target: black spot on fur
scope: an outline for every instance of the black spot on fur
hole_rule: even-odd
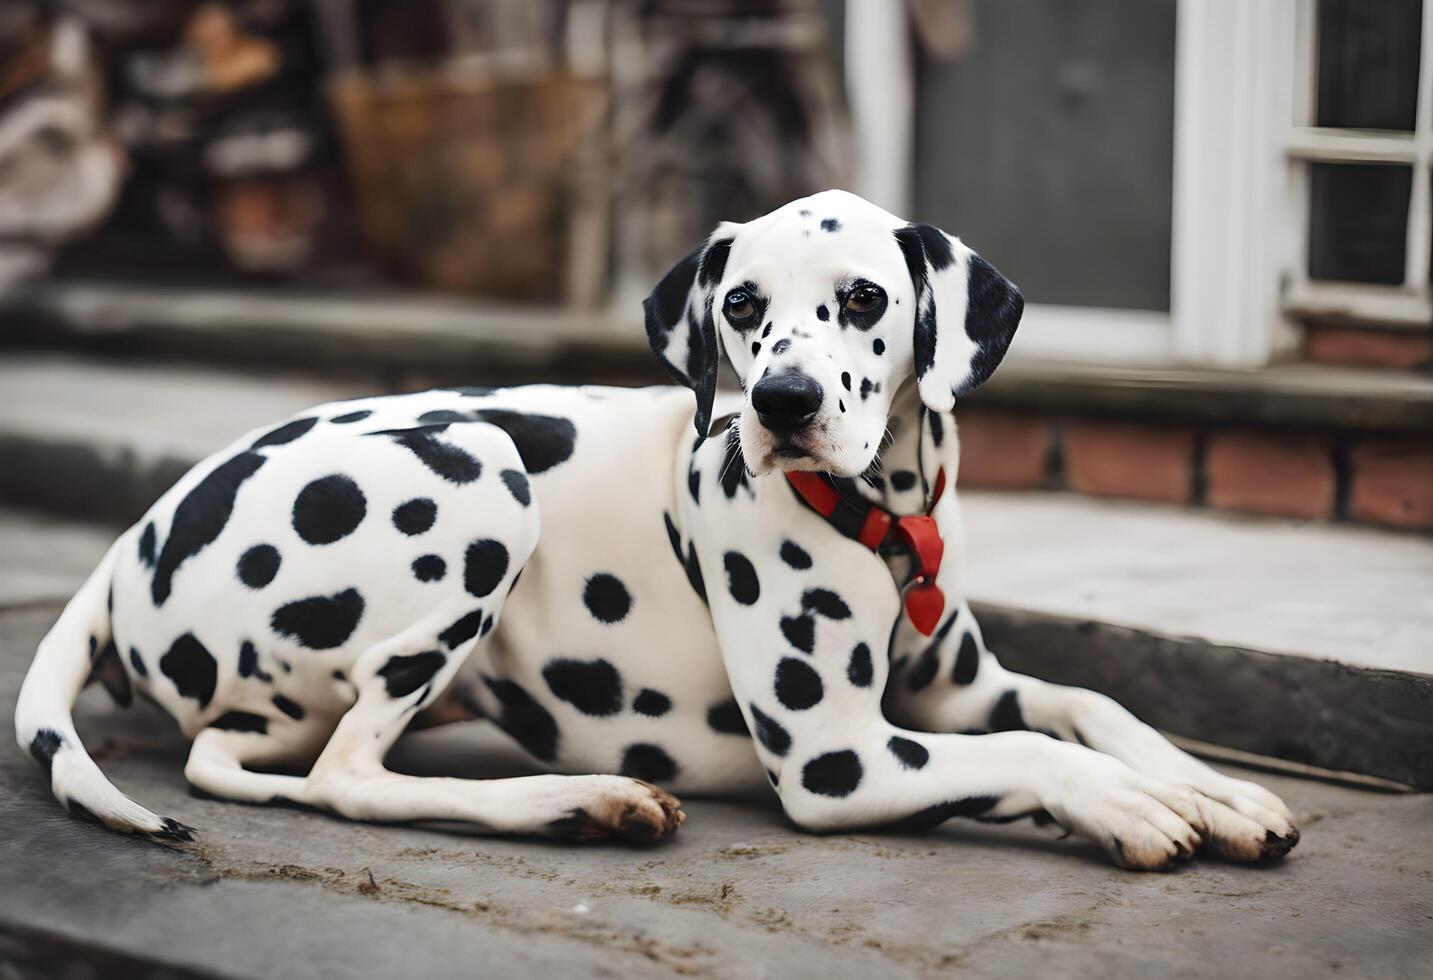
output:
[[[237,565],[237,573],[241,582],[252,589],[260,589],[271,583],[277,573],[281,560],[279,552],[272,545],[262,544],[247,549],[241,556]]]
[[[720,480],[724,493],[728,499],[734,498],[738,487],[749,487],[746,467],[737,432],[733,427],[726,430],[726,440],[724,446],[724,455],[720,472]]]
[[[399,531],[406,535],[413,536],[424,533],[432,527],[435,521],[437,509],[434,501],[428,498],[414,498],[395,507],[392,514],[392,522]]]
[[[780,555],[783,561],[790,567],[797,570],[806,570],[812,566],[811,556],[802,548],[790,540],[785,540],[781,546]]]
[[[787,352],[791,346],[791,342],[790,338],[781,338],[774,343],[772,347],[772,353],[779,356]]]
[[[58,750],[66,744],[65,738],[54,730],[47,728],[40,728],[32,739],[29,748],[31,755],[48,770],[52,768],[54,756]]]
[[[411,569],[416,579],[422,582],[429,582],[440,581],[446,573],[446,562],[439,555],[427,554],[414,559],[411,565]]]
[[[826,322],[830,320],[830,312],[827,306],[823,304],[816,308],[816,316],[819,321]]]
[[[1017,691],[1013,690],[1008,690],[1001,695],[992,712],[989,725],[991,732],[1018,731],[1027,729],[1019,703]]]
[[[259,715],[243,711],[230,711],[223,714],[210,723],[207,727],[221,730],[267,734],[267,719]]]
[[[918,692],[926,688],[934,679],[939,668],[939,649],[937,644],[931,643],[918,657],[907,678],[908,689],[913,692]]]
[[[623,706],[622,682],[619,672],[610,662],[604,659],[585,661],[570,659],[555,659],[548,662],[542,670],[543,677],[555,696],[572,705],[585,714],[596,717],[610,716],[620,712]]]
[[[628,747],[624,752],[619,774],[655,783],[668,782],[674,779],[677,772],[677,766],[673,759],[661,748],[649,743],[636,743]]]
[[[483,609],[477,609],[457,620],[439,634],[438,639],[449,649],[454,649],[477,635],[481,626],[483,615]]]
[[[779,662],[776,670],[774,687],[777,698],[787,708],[793,710],[807,710],[822,701],[824,690],[820,675],[806,662],[787,657]]]
[[[366,498],[355,482],[346,475],[334,474],[311,481],[297,494],[292,511],[292,523],[295,530],[304,541],[316,545],[336,542],[354,531],[366,516]]]
[[[468,421],[468,417],[465,413],[447,409],[442,410],[432,410],[419,415],[417,421],[421,423],[443,423],[464,422]]]
[[[272,681],[272,676],[259,668],[257,651],[252,643],[246,640],[241,645],[238,660],[238,673],[240,677],[245,678],[252,676],[261,681],[267,683]]]
[[[704,583],[694,545],[690,544],[684,557],[680,535],[671,519],[670,514],[663,512],[664,521],[672,549],[678,561],[683,567],[691,586],[705,604],[707,600]]]
[[[694,468],[689,468],[688,473],[688,489],[694,503],[700,503],[700,472]]]
[[[508,552],[505,546],[493,539],[481,539],[469,545],[465,554],[464,585],[469,593],[480,598],[488,596],[498,587],[508,568],[509,560]]]
[[[392,656],[376,673],[384,678],[386,691],[391,698],[398,698],[408,696],[431,682],[437,673],[445,666],[447,659],[442,652],[434,650],[411,655]]]
[[[146,524],[141,534],[138,545],[138,558],[146,568],[153,568],[155,563],[156,535],[155,527],[152,521]]]
[[[977,817],[1000,803],[1000,797],[991,795],[980,795],[934,805],[923,809],[907,817],[883,826],[881,830],[911,832],[930,829],[954,817]]]
[[[898,492],[906,492],[914,488],[917,478],[914,472],[906,470],[896,470],[890,474],[890,481],[892,488]]]
[[[892,736],[888,742],[888,748],[905,770],[918,770],[923,768],[929,760],[929,751],[921,744],[913,740],[900,736]]]
[[[753,357],[759,355],[761,347],[760,341],[753,341],[751,345],[751,352]]]
[[[920,654],[906,679],[908,688],[913,692],[922,690],[932,682],[939,669],[940,649],[958,618],[959,609],[950,614],[933,636],[930,643]]]
[[[751,735],[737,703],[734,699],[729,699],[709,708],[707,715],[707,724],[713,730],[723,734],[746,736]]]
[[[869,395],[875,390],[875,387],[869,378],[863,378],[860,387],[860,396],[863,401],[867,399]]]
[[[978,672],[980,657],[980,650],[972,632],[966,631],[962,639],[952,674],[952,680],[957,684],[965,685],[973,682]]]
[[[839,595],[831,590],[823,588],[813,588],[805,591],[802,597],[802,606],[805,611],[815,613],[834,620],[842,620],[850,617],[851,611],[849,607]]]
[[[283,605],[271,615],[271,628],[278,634],[291,639],[310,649],[330,649],[338,647],[348,640],[358,625],[365,608],[364,600],[357,590],[351,588],[330,596],[314,596]]]
[[[635,697],[632,704],[632,709],[637,713],[649,717],[660,717],[666,714],[672,707],[671,699],[666,695],[658,691],[648,688],[643,688]]]
[[[559,417],[497,409],[483,409],[472,412],[473,420],[494,425],[506,432],[512,440],[528,473],[537,475],[570,459],[575,447],[576,428],[569,419]]]
[[[511,469],[505,469],[500,472],[500,478],[516,501],[525,507],[530,505],[531,501],[530,483],[525,473]]]
[[[843,371],[841,375],[841,382],[843,386],[847,391],[851,391],[851,376],[849,372]]]
[[[811,653],[814,647],[814,634],[815,624],[812,616],[804,614],[796,617],[783,617],[780,622],[781,631],[788,641],[796,648],[805,653]]]
[[[854,792],[861,782],[863,770],[858,754],[850,750],[840,750],[815,757],[804,766],[802,776],[802,785],[814,794],[842,799]]]
[[[131,647],[129,654],[129,658],[131,666],[137,675],[142,678],[147,677],[149,672],[146,664],[137,648]]]
[[[369,435],[390,437],[396,443],[412,452],[425,467],[446,481],[459,485],[473,482],[481,476],[482,468],[480,461],[460,447],[438,438],[438,434],[446,431],[449,423],[433,423],[409,428],[377,431]]]
[[[830,232],[835,232],[841,229],[841,223],[836,218],[825,218],[820,222],[820,226],[823,231]]]
[[[847,674],[849,680],[855,687],[869,687],[873,680],[873,664],[869,647],[865,642],[857,644],[853,649],[848,663]]]
[[[315,417],[309,417],[288,422],[269,432],[254,442],[250,449],[254,450],[291,443],[312,429],[319,419]]]
[[[371,410],[360,410],[343,414],[330,419],[330,422],[336,424],[349,424],[361,421],[369,417],[373,414]]]
[[[874,353],[879,356],[884,354],[886,345],[882,339],[877,338],[873,340],[872,347]]]
[[[157,560],[151,587],[152,600],[156,606],[162,605],[171,593],[173,577],[182,563],[215,541],[229,520],[239,488],[266,462],[265,456],[245,451],[220,464],[191,489],[176,508],[167,539]]]
[[[632,598],[627,588],[616,576],[609,573],[598,573],[589,577],[584,588],[583,601],[594,618],[603,623],[612,624],[622,621],[629,614],[632,604]]]
[[[735,601],[743,605],[752,605],[757,602],[760,594],[760,587],[756,571],[750,560],[738,551],[728,551],[723,557],[729,591]]]
[[[942,445],[944,437],[944,425],[941,414],[937,412],[927,412],[926,416],[930,427],[932,443],[934,447],[938,448]]]
[[[490,614],[485,617],[480,630],[480,636],[485,636],[495,627],[495,620],[494,615]]]
[[[217,681],[217,662],[204,645],[189,632],[175,640],[168,651],[159,661],[160,671],[172,680],[180,696],[195,699],[201,708],[207,707],[214,694]]]
[[[765,748],[776,756],[783,757],[789,752],[792,742],[789,732],[778,722],[763,712],[753,704],[749,705],[754,724],[756,737]]]

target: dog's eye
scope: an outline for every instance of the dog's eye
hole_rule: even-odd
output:
[[[855,313],[864,313],[875,309],[884,300],[884,292],[877,286],[866,284],[857,287],[850,292],[845,301],[845,307],[847,311]]]
[[[740,322],[751,318],[755,312],[755,304],[751,296],[746,290],[736,289],[727,294],[724,305],[725,314],[732,322]]]

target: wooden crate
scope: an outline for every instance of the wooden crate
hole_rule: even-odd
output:
[[[449,69],[374,73],[355,70],[335,78],[331,90],[344,139],[362,227],[369,247],[402,276],[427,285],[505,299],[595,306],[605,296],[607,196],[605,175],[606,81],[549,69],[514,78]]]

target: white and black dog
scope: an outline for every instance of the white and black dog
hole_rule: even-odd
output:
[[[460,821],[480,831],[582,838],[659,839],[684,821],[673,791],[720,795],[769,781],[791,821],[809,831],[928,826],[957,815],[987,820],[1040,816],[1099,843],[1124,868],[1161,869],[1203,847],[1243,862],[1286,853],[1298,836],[1287,807],[1262,787],[1222,775],[1180,751],[1106,697],[1005,671],[987,649],[962,595],[954,400],[986,379],[1004,356],[1023,309],[1018,290],[962,242],[929,225],[910,224],[848,193],[829,190],[744,224],[724,224],[665,276],[646,303],[646,329],[657,356],[695,395],[677,388],[530,387],[443,390],[325,405],[245,438],[193,469],[118,540],[42,642],[16,707],[18,743],[49,769],[54,794],[71,812],[138,835],[188,839],[191,829],[135,804],[105,779],[75,734],[71,705],[93,676],[123,699],[134,686],[172,714],[193,742],[185,775],[200,792],[247,803],[295,802],[363,821]],[[385,752],[409,725],[487,717],[558,774],[487,780],[413,777],[384,769]],[[715,393],[722,348],[743,382],[741,396]]]

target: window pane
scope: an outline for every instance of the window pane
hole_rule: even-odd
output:
[[[1317,126],[1413,131],[1415,122],[1423,0],[1320,0],[1318,16],[1318,96]]]
[[[1172,185],[1175,0],[974,0],[970,48],[952,61],[921,60],[918,78],[914,216],[961,236],[1019,284],[1029,302],[1161,310],[1169,309]]]
[[[1315,163],[1311,164],[1309,276],[1318,279],[1398,285],[1403,283],[1406,248],[1406,234],[1412,175],[1411,167],[1397,165],[1337,164]]]

